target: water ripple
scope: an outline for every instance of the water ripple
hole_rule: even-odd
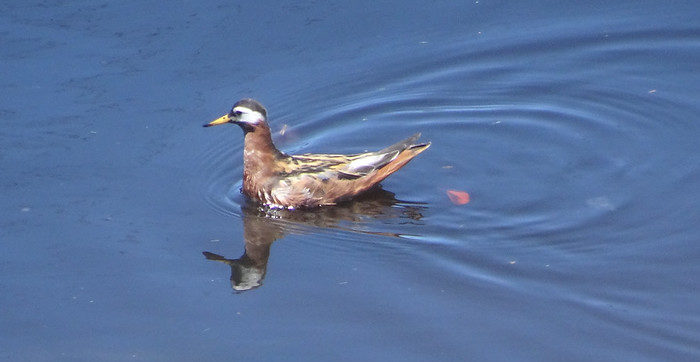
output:
[[[588,241],[592,231],[607,233],[615,231],[606,220],[615,219],[615,227],[628,228],[662,222],[671,207],[690,206],[671,193],[646,214],[634,212],[657,187],[672,188],[697,174],[698,162],[686,160],[683,168],[678,166],[695,142],[691,136],[698,133],[692,118],[699,111],[673,92],[673,85],[648,81],[634,60],[646,61],[645,69],[657,69],[652,57],[700,46],[695,27],[672,30],[649,29],[594,33],[533,33],[488,44],[472,39],[452,39],[430,50],[404,56],[398,64],[394,59],[372,59],[377,77],[331,78],[292,98],[290,89],[281,89],[280,102],[271,105],[273,131],[288,125],[289,137],[275,136],[287,152],[355,152],[376,148],[419,130],[435,145],[421,157],[420,169],[409,167],[387,181],[402,198],[428,203],[426,226],[404,228],[410,235],[436,235],[447,244],[464,243],[465,234],[484,240],[554,239],[565,250],[579,250],[578,242]],[[230,147],[230,140],[218,137],[209,148],[225,150],[204,159],[206,172],[211,174],[205,197],[215,211],[236,216],[241,201],[236,182],[241,175],[240,144]],[[468,190],[474,198],[469,207],[451,207],[443,192],[451,188]],[[335,96],[340,83],[343,96],[323,98],[317,91],[326,89]],[[687,66],[680,51],[676,59],[679,66]],[[417,177],[426,172],[432,177]]]

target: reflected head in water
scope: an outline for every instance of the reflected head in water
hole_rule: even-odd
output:
[[[247,202],[241,206],[243,225],[243,232],[245,253],[238,259],[228,259],[221,255],[206,251],[202,252],[207,259],[222,262],[229,265],[231,269],[231,286],[235,291],[240,292],[256,288],[262,285],[265,276],[272,243],[288,234],[301,234],[312,231],[314,227],[338,229],[351,232],[383,236],[401,237],[400,234],[356,229],[352,226],[376,219],[406,219],[417,221],[423,217],[421,211],[426,208],[423,204],[401,201],[396,199],[392,193],[377,187],[355,200],[342,203],[334,207],[305,210],[272,209],[252,202]]]

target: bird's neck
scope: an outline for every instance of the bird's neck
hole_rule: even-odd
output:
[[[267,180],[278,172],[278,167],[277,162],[283,154],[275,147],[272,141],[270,127],[266,124],[262,124],[250,130],[245,130],[244,147],[244,177],[243,181],[244,191],[249,192],[257,192],[263,182]]]

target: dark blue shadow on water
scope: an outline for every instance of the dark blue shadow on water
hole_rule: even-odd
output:
[[[369,218],[380,219],[397,218],[418,221],[422,218],[421,211],[427,207],[419,203],[414,203],[397,200],[394,194],[376,187],[351,201],[347,201],[334,206],[305,210],[271,209],[252,202],[244,202],[241,206],[241,214],[243,225],[243,241],[245,253],[237,259],[228,259],[221,255],[206,251],[202,252],[206,259],[225,263],[231,267],[231,286],[234,291],[241,292],[250,290],[261,286],[265,277],[270,250],[273,243],[291,233],[296,233],[301,237],[312,228],[319,228],[343,230],[353,233],[386,237],[410,237],[402,234],[353,229],[352,225]]]

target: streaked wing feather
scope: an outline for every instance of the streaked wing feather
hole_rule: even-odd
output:
[[[399,150],[387,153],[370,154],[364,157],[354,159],[354,160],[348,163],[342,172],[358,175],[365,175],[377,169],[382,167],[390,162],[398,156]]]
[[[387,147],[379,151],[349,155],[335,154],[304,154],[291,156],[291,159],[294,164],[293,170],[289,173],[290,176],[306,174],[311,174],[321,178],[333,177],[335,175],[347,179],[353,179],[361,177],[383,167],[395,159],[403,151],[413,146],[413,144],[420,136],[420,132],[414,135]]]

